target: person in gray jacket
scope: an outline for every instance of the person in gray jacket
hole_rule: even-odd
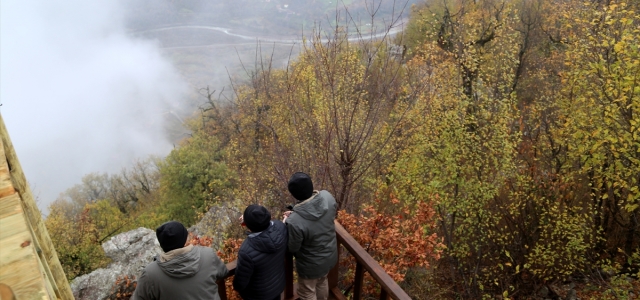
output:
[[[149,299],[165,300],[174,299],[187,299],[191,300],[204,299],[220,300],[218,292],[217,280],[226,276],[228,271],[225,265],[211,248],[207,247],[189,245],[185,247],[188,235],[186,228],[180,222],[171,221],[161,225],[156,230],[156,235],[164,253],[154,259],[143,271],[137,282],[137,286],[131,298],[144,300]]]
[[[288,250],[295,256],[296,268],[298,275],[298,294],[301,300],[326,300],[328,296],[328,287],[327,276],[329,271],[334,267],[338,260],[337,244],[334,221],[336,216],[337,205],[333,196],[325,190],[315,192],[310,176],[304,173],[298,172],[293,174],[288,183],[288,189],[292,195],[298,202],[289,214],[285,213],[285,221],[287,225],[289,238],[288,243]]]

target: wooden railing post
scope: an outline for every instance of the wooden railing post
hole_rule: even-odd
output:
[[[338,286],[340,259],[342,253],[342,247],[340,247],[339,241],[337,244],[338,260],[333,268],[329,271],[328,276],[329,293],[334,297],[332,298],[340,300],[346,299],[340,290]]]
[[[290,300],[294,299],[294,295],[293,272],[293,255],[289,253],[286,254],[285,265],[285,280],[286,282],[284,294],[284,299],[286,300]]]
[[[362,264],[360,262],[356,262],[356,266],[354,284],[354,295],[353,299],[356,300],[360,300],[361,298],[363,285],[364,271]]]
[[[226,265],[228,272],[227,277],[217,280],[216,283],[218,286],[218,293],[221,300],[227,300],[228,298],[226,290],[226,278],[230,278],[230,277],[235,275],[236,265],[237,267],[237,261],[233,261],[231,262],[226,264]]]
[[[338,250],[337,248],[338,256],[338,260],[335,266],[329,271],[328,276],[328,280],[329,290],[333,290],[333,289],[338,287],[339,269],[339,264],[341,253],[341,248],[339,244],[337,244]]]
[[[227,300],[226,286],[225,279],[220,279],[216,282],[218,286],[218,293],[221,300]]]

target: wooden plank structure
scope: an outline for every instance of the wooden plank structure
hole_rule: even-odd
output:
[[[364,274],[365,270],[374,278],[381,288],[379,299],[412,300],[409,296],[386,272],[346,230],[339,222],[335,221],[336,234],[338,242],[338,251],[341,244],[347,251],[356,258],[355,277],[353,285],[353,294],[351,299],[356,300],[362,299],[362,293]],[[285,264],[286,287],[281,297],[284,300],[290,300],[297,299],[293,277],[293,257],[288,254]],[[339,267],[337,263],[328,275],[329,293],[330,299],[347,300],[347,295],[343,294],[338,286]],[[225,280],[223,279],[218,281],[219,292],[221,300],[227,300],[227,296],[225,286]],[[235,276],[236,260],[226,265],[229,270],[227,277]]]
[[[0,114],[0,284],[0,299],[74,299],[73,295],[52,243],[25,177],[8,134],[4,121]]]

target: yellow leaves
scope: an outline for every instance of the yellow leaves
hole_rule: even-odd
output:
[[[625,210],[628,212],[633,212],[637,210],[640,206],[640,204],[636,203],[625,204]]]
[[[617,42],[614,46],[614,51],[618,52],[622,52],[623,49],[626,45],[627,44],[623,41],[619,41],[621,42]]]

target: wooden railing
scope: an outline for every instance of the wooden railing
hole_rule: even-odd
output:
[[[341,250],[340,244],[352,255],[356,258],[355,275],[355,279],[353,285],[353,300],[361,300],[363,287],[364,271],[368,272],[376,281],[380,285],[381,289],[380,299],[410,300],[411,299],[406,293],[366,251],[336,220],[335,222],[336,233],[338,244],[338,251]],[[283,299],[288,300],[292,300],[296,298],[293,280],[293,259],[291,255],[288,255],[285,261],[286,283],[285,291],[283,293]],[[339,270],[339,263],[331,269],[328,275],[329,290],[330,298],[334,299],[345,300],[347,299],[338,286]],[[225,289],[224,279],[218,281],[219,291],[221,300],[227,300],[226,287]],[[229,272],[228,277],[235,275],[236,261],[226,264]]]

